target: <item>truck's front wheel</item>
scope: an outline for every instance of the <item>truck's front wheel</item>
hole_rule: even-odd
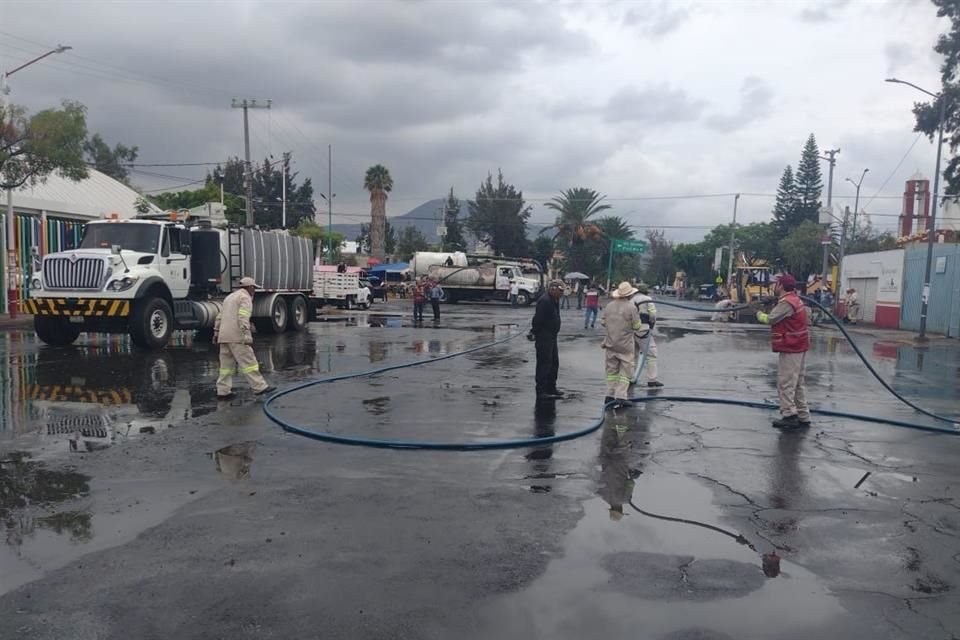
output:
[[[165,346],[173,330],[173,317],[169,304],[161,298],[145,298],[135,302],[130,318],[129,325],[131,338],[134,344],[145,349],[156,349]]]
[[[517,295],[517,304],[523,306],[528,306],[531,302],[531,298],[529,294],[521,290]]]
[[[40,340],[49,345],[54,346],[66,346],[72,344],[78,337],[80,333],[80,325],[71,323],[59,317],[53,316],[39,316],[34,316],[34,326],[35,332]]]

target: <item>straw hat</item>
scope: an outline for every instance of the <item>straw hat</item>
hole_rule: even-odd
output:
[[[625,281],[620,283],[616,290],[610,295],[614,298],[626,298],[631,297],[639,291],[630,283]]]

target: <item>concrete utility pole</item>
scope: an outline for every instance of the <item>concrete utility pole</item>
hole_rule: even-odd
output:
[[[838,274],[837,291],[839,294],[839,287],[843,281],[843,263],[846,253],[847,237],[847,227],[850,216],[850,210],[847,206],[843,215],[840,249],[840,254],[838,266]],[[853,216],[853,226],[849,237],[851,242],[855,242],[856,224],[856,219],[859,203],[860,189],[865,176],[869,169],[865,169],[861,175],[859,182],[855,182],[849,178],[845,179],[856,187],[856,192]],[[839,296],[837,296],[838,300],[839,305]]]
[[[828,160],[829,164],[828,185],[826,209],[830,209],[832,217],[832,195],[833,177],[836,161],[835,157],[840,151],[839,147],[836,149],[825,151],[826,157],[820,155],[820,159]],[[823,242],[822,285],[829,286],[828,272],[829,270],[829,252],[830,242]],[[829,236],[831,223],[828,220],[825,232]]]
[[[322,193],[318,194],[328,203],[328,229],[327,250],[325,260],[328,264],[332,264],[333,247],[332,228],[332,202],[335,195],[332,191],[332,145],[328,144],[328,190],[327,194]]]
[[[734,262],[735,240],[735,231],[737,211],[737,204],[741,194],[737,193],[734,198],[733,219],[730,236],[728,262],[728,278],[727,282],[728,294],[732,295],[731,290],[733,286],[734,278]]]
[[[271,108],[272,100],[267,99],[265,103],[259,103],[255,100],[242,99],[244,100],[233,99],[231,104],[232,108],[243,108],[243,114],[245,155],[245,173],[244,177],[246,201],[246,217],[245,224],[248,226],[254,226],[253,197],[253,174],[250,153],[248,110],[258,108],[267,109]]]

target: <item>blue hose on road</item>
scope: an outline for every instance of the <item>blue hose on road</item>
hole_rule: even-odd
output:
[[[276,392],[265,400],[263,410],[267,417],[286,431],[315,440],[336,444],[386,449],[454,451],[475,451],[538,447],[573,440],[593,433],[603,425],[607,409],[618,406],[617,402],[608,403],[602,407],[597,418],[586,426],[578,430],[546,437],[536,437],[466,443],[452,442],[375,439],[340,435],[315,430],[291,423],[276,415],[271,405],[280,398],[310,387],[381,374],[386,372],[424,365],[465,355],[500,345],[524,335],[518,332],[505,338],[457,352],[428,359],[386,366],[359,372],[325,377],[305,382]],[[950,435],[960,435],[957,419],[941,416],[918,406],[894,390],[876,371],[837,319],[825,308],[814,300],[804,297],[805,301],[821,308],[838,327],[872,375],[895,397],[920,413],[949,424],[952,428],[940,427],[847,412],[824,409],[811,409],[812,414],[860,421]],[[636,404],[658,401],[677,402],[690,402],[775,410],[779,407],[771,403],[715,397],[658,395],[654,393],[646,396],[632,397],[629,402]],[[642,358],[634,375],[638,379],[646,361],[647,340]]]

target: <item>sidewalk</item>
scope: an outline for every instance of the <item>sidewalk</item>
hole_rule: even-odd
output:
[[[11,319],[8,314],[3,314],[0,318],[0,331],[19,330],[28,330],[32,329],[33,323],[33,315],[18,313],[16,319]]]

